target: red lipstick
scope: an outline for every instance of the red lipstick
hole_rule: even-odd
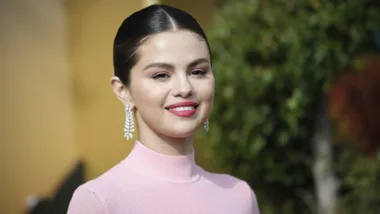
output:
[[[189,117],[195,114],[196,112],[196,108],[198,105],[199,104],[193,101],[186,101],[184,102],[179,102],[171,105],[166,108],[168,111],[177,116],[182,117]]]

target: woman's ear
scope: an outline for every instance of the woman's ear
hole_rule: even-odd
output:
[[[112,89],[117,98],[125,105],[123,106],[128,106],[133,109],[134,108],[134,104],[133,99],[131,95],[130,91],[121,81],[118,77],[114,76],[110,79]]]

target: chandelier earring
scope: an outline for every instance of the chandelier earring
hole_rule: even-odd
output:
[[[126,118],[124,128],[124,136],[126,140],[128,140],[132,139],[133,135],[132,134],[135,130],[134,124],[133,113],[131,108],[130,108],[128,104],[125,109]]]
[[[208,132],[209,130],[209,121],[208,118],[204,124],[204,128],[205,132]]]

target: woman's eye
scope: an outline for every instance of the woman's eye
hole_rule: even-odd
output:
[[[158,73],[160,74],[156,74],[152,77],[155,79],[162,79],[167,78],[170,76],[168,74],[164,73]]]
[[[198,69],[194,70],[190,73],[193,75],[204,75],[208,72],[206,70]]]

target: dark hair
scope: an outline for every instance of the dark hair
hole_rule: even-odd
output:
[[[210,53],[211,55],[210,47],[205,34],[198,22],[189,14],[179,9],[165,5],[159,5],[155,4],[142,9],[134,13],[125,19],[119,28],[114,41],[113,53],[114,73],[123,83],[124,85],[128,86],[130,82],[130,70],[138,62],[138,57],[136,53],[137,48],[141,45],[143,39],[150,35],[170,30],[182,29],[197,33],[200,37],[206,41]]]

